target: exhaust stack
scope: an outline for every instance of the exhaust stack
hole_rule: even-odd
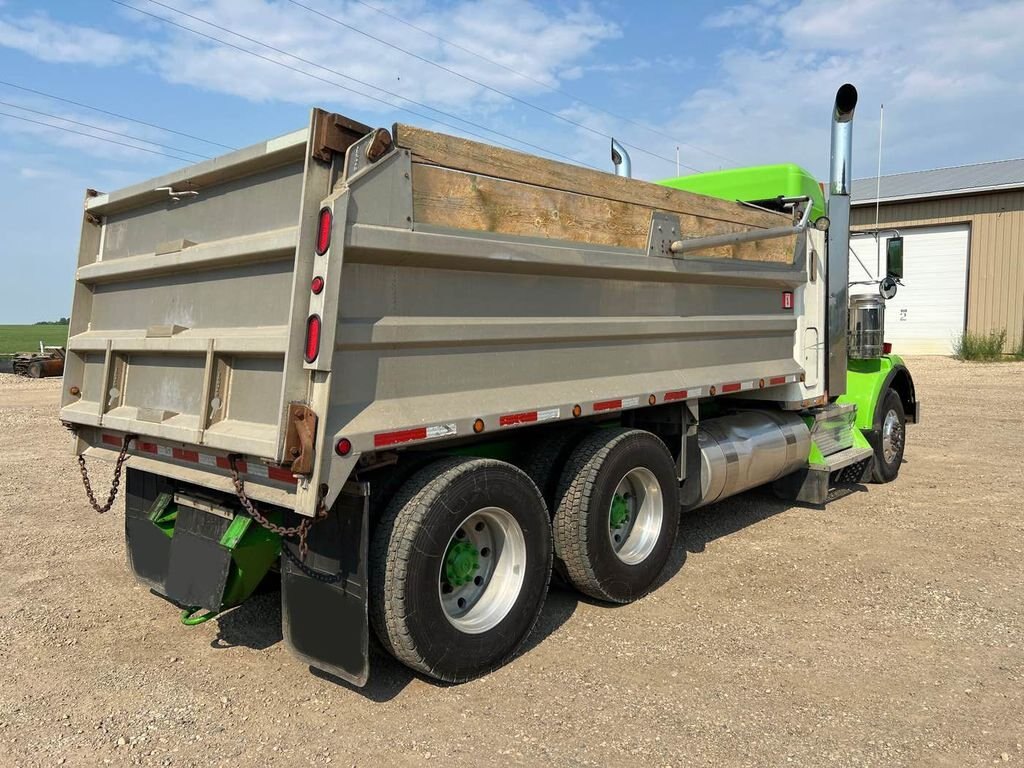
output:
[[[616,175],[624,177],[631,178],[632,174],[631,167],[631,160],[627,151],[616,139],[611,138],[611,157],[615,170]]]
[[[828,364],[826,384],[829,397],[834,398],[845,393],[847,374],[847,334],[848,330],[850,195],[852,183],[852,138],[853,118],[858,96],[856,88],[848,83],[841,86],[836,93],[832,120],[829,189],[827,214],[829,219],[827,275],[828,291]]]

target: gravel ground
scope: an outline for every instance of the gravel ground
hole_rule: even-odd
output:
[[[787,505],[755,491],[686,518],[665,585],[633,606],[611,607],[588,602],[567,591],[553,591],[529,649],[509,666],[469,685],[444,686],[419,678],[386,658],[375,658],[371,682],[361,691],[310,671],[282,647],[278,593],[268,592],[212,623],[185,629],[170,606],[136,585],[125,564],[120,505],[100,519],[87,508],[67,434],[55,419],[58,380],[0,379],[0,765],[417,765],[470,760],[473,765],[750,766],[1024,765],[1024,523],[1021,519],[1024,364],[976,365],[926,357],[912,361],[926,423],[912,427],[900,480],[850,495],[819,511]],[[109,468],[100,465],[96,485],[109,481]]]

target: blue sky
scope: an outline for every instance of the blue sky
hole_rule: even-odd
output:
[[[824,3],[813,0],[757,0],[748,3],[501,0],[140,0],[73,2],[0,1],[0,80],[237,148],[304,126],[313,104],[378,126],[401,120],[450,132],[474,132],[501,143],[536,152],[507,136],[596,167],[608,167],[608,134],[633,144],[634,175],[651,180],[674,175],[677,145],[685,173],[746,164],[797,161],[821,177],[827,166],[829,107],[834,88],[848,79],[860,88],[861,100],[855,132],[855,174],[873,176],[877,160],[878,104],[885,102],[884,173],[1020,157],[1024,102],[1024,2],[881,0]],[[68,315],[84,188],[108,191],[182,166],[184,162],[0,115],[0,196],[6,224],[0,243],[0,323],[28,322]],[[220,154],[220,147],[0,84],[0,111],[186,158]],[[318,80],[125,8],[127,4],[317,76]],[[306,60],[309,64],[184,16],[182,11]],[[337,82],[415,111],[417,116],[338,87]],[[142,139],[129,139],[45,116],[58,116]],[[417,58],[361,35],[361,31],[403,47]],[[345,28],[296,3],[344,21],[356,30]],[[378,9],[427,31],[413,30]],[[428,106],[412,105],[383,90]]]

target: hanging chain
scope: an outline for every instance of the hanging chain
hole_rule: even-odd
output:
[[[96,499],[90,481],[84,456],[80,453],[77,457],[84,485],[88,499],[93,509],[99,514],[104,514],[112,507],[118,494],[123,465],[127,458],[130,443],[136,439],[137,435],[125,435],[121,449],[116,461],[111,488],[105,504],[101,506]]]
[[[245,493],[243,481],[240,476],[236,466],[238,454],[230,454],[228,458],[230,471],[237,496],[243,507],[256,522],[266,529],[283,537],[298,536],[300,558],[304,561],[308,552],[307,538],[310,527],[327,516],[322,494],[319,497],[315,516],[311,518],[305,518],[299,525],[291,527],[282,526],[272,522],[261,513]]]

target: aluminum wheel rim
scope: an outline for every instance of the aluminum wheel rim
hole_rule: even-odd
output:
[[[900,423],[898,415],[894,409],[890,409],[887,413],[883,422],[882,439],[883,456],[887,464],[891,464],[896,458],[903,442],[903,427]]]
[[[660,537],[664,514],[664,501],[659,482],[652,472],[645,467],[636,467],[625,474],[616,487],[608,512],[607,529],[612,548],[619,560],[630,565],[636,565],[644,561],[653,551]]]
[[[454,627],[467,634],[480,634],[494,628],[508,615],[518,598],[525,579],[527,555],[525,537],[520,524],[507,510],[497,507],[485,507],[471,514],[458,526],[450,538],[441,562],[438,580],[438,593],[445,616]],[[468,546],[475,549],[477,567],[468,573],[469,579],[461,583],[461,577],[467,574],[470,558]],[[452,560],[453,552],[461,556]]]

